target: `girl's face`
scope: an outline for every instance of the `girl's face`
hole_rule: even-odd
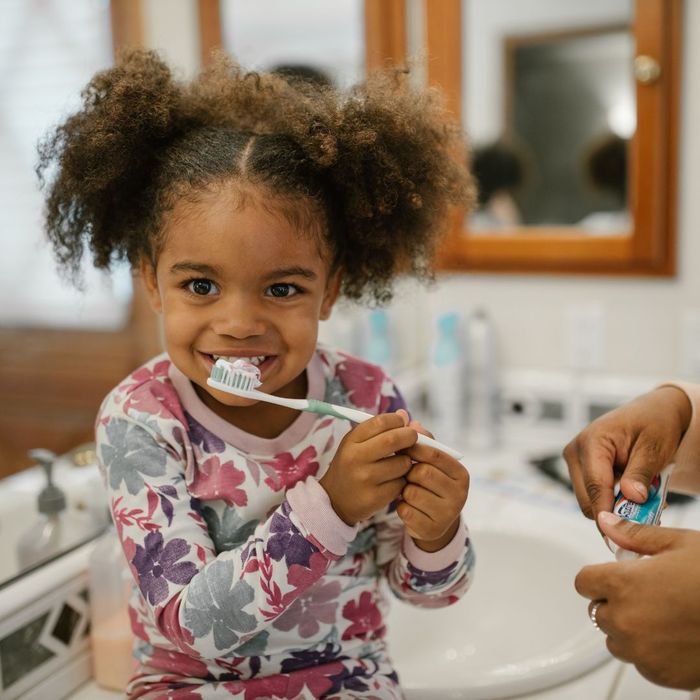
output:
[[[246,358],[257,364],[262,374],[260,390],[281,396],[298,398],[306,396],[306,367],[315,350],[319,320],[328,318],[338,293],[340,278],[329,273],[329,255],[321,255],[323,244],[316,235],[296,229],[278,210],[268,193],[248,188],[242,193],[240,185],[232,182],[202,193],[196,202],[180,198],[165,220],[163,245],[155,269],[147,262],[141,268],[153,308],[163,316],[166,349],[174,364],[191,380],[203,401],[223,418],[245,428],[257,410],[258,418],[276,408],[211,388],[206,382],[216,357]],[[261,206],[261,197],[266,197],[267,207]]]

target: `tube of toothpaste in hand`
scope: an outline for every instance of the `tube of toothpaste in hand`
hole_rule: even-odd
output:
[[[613,512],[619,516],[640,524],[651,525],[656,525],[660,523],[661,514],[665,504],[669,481],[674,465],[669,465],[654,477],[650,485],[648,499],[643,503],[637,503],[626,498],[620,489],[619,481],[615,488],[615,497]],[[622,548],[606,538],[607,545],[618,561],[640,558],[640,554]]]

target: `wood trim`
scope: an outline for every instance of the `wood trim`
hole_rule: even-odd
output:
[[[391,66],[404,66],[406,61],[407,41],[405,0],[365,0],[365,57],[366,71],[370,71]]]
[[[221,25],[221,19],[220,0],[198,0],[198,12],[201,66],[205,66],[210,62],[213,51],[223,48],[223,39]]]
[[[117,382],[146,360],[161,351],[158,327],[139,279],[135,278],[131,316],[124,329],[113,332],[50,328],[28,328],[0,327],[0,412],[0,478],[21,469],[30,463],[26,450],[33,447],[46,447],[58,453],[66,452],[80,443],[94,439],[94,420],[101,401]],[[111,0],[112,43],[115,56],[122,47],[144,45],[143,0]]]
[[[462,16],[462,0],[424,0],[425,33],[428,58],[428,79],[429,83],[440,87],[445,97],[448,108],[457,119],[461,119],[462,73],[462,51],[461,38]]]
[[[110,12],[111,16],[113,52],[115,57],[120,49],[130,46],[143,46],[145,42],[145,33],[143,0],[110,0]]]
[[[670,276],[676,272],[676,222],[678,119],[680,84],[681,0],[635,0],[635,29],[638,51],[656,57],[662,67],[662,77],[653,85],[639,85],[637,90],[638,128],[631,147],[631,177],[630,198],[636,228],[631,236],[598,237],[577,235],[574,228],[535,230],[523,229],[514,235],[492,234],[468,235],[461,212],[455,214],[450,232],[438,255],[438,264],[442,269],[502,272]],[[424,0],[425,6],[429,82],[440,86],[453,113],[460,117],[462,91],[461,0]]]

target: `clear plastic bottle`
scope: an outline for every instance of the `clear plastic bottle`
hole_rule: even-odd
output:
[[[428,397],[432,422],[431,429],[435,434],[436,439],[453,446],[464,444],[463,435],[463,385],[464,349],[461,340],[461,316],[456,312],[448,312],[439,316],[436,321],[436,335],[431,352],[429,374]]]
[[[93,673],[96,683],[102,687],[123,692],[135,670],[135,660],[132,655],[133,639],[128,610],[128,605],[132,584],[132,577],[115,530],[113,526],[97,541],[89,561],[89,582],[91,621],[91,639],[93,659]]]
[[[42,448],[30,450],[29,455],[43,467],[47,481],[45,486],[38,495],[37,504],[38,516],[17,540],[16,553],[19,566],[21,571],[48,560],[85,540],[90,531],[91,524],[87,515],[66,510],[66,498],[62,490],[53,483],[53,467],[57,456],[50,451]]]
[[[467,445],[477,449],[487,449],[496,446],[499,440],[500,406],[500,393],[497,375],[497,365],[495,337],[492,323],[487,313],[481,309],[477,309],[469,317],[467,326],[468,348],[467,352],[468,356],[465,401],[466,405]]]

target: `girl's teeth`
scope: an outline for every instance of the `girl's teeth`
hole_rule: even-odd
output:
[[[258,366],[265,360],[266,356],[245,357],[235,356],[229,356],[213,355],[215,360],[219,359],[223,359],[229,362],[233,362],[240,359],[248,362],[256,366]]]

